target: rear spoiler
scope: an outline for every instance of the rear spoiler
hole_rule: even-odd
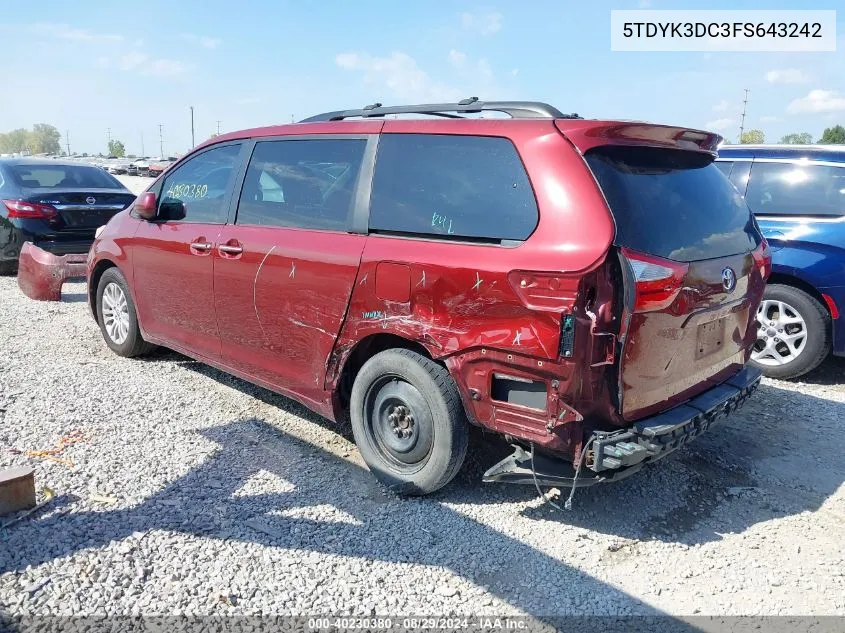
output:
[[[556,119],[555,123],[560,132],[564,134],[582,154],[593,148],[604,145],[632,145],[660,147],[704,152],[715,156],[719,145],[723,140],[720,134],[694,129],[638,122],[575,120],[566,120]]]

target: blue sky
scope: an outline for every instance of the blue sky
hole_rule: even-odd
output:
[[[140,153],[142,133],[147,156],[159,154],[159,123],[163,128],[165,154],[190,148],[190,106],[194,105],[197,142],[206,139],[220,124],[222,131],[291,121],[322,111],[360,106],[377,101],[387,104],[462,98],[541,100],[586,117],[629,118],[713,129],[736,140],[744,87],[751,89],[746,128],[762,128],[771,142],[790,132],[810,132],[816,139],[825,127],[845,121],[845,12],[840,0],[816,1],[812,9],[841,9],[837,16],[838,50],[834,53],[635,53],[610,51],[610,9],[701,9],[701,3],[665,0],[492,2],[306,2],[157,1],[116,2],[40,0],[36,3],[6,3],[0,15],[0,52],[3,60],[0,132],[45,121],[69,133],[72,152],[105,152],[108,129],[133,153]],[[707,9],[804,9],[799,2],[714,0]]]

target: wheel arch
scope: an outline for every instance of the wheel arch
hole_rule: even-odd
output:
[[[110,268],[117,267],[116,263],[109,259],[104,258],[97,263],[92,270],[88,280],[88,299],[89,305],[94,317],[95,321],[99,322],[98,319],[96,306],[97,290],[102,275]]]
[[[769,286],[774,284],[790,286],[801,290],[816,299],[825,309],[830,315],[830,308],[823,296],[813,285],[798,277],[787,273],[777,272],[773,272],[769,277],[767,282]]]

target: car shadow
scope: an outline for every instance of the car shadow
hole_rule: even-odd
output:
[[[804,383],[818,385],[826,385],[845,384],[845,357],[840,357],[829,355],[817,368],[806,374],[790,381],[795,384]]]
[[[573,510],[565,513],[539,503],[520,511],[523,516],[538,520],[549,520],[636,541],[656,540],[691,545],[720,540],[725,533],[740,533],[761,522],[818,509],[845,481],[845,463],[840,457],[838,439],[845,435],[834,421],[845,419],[845,404],[794,391],[767,380],[743,408],[686,447],[622,481],[576,490]],[[473,428],[467,460],[454,482],[433,496],[440,502],[473,504],[522,503],[538,496],[534,487],[481,483],[482,473],[512,450],[499,436]],[[200,363],[185,359],[188,368],[270,404],[321,425],[353,442],[349,422],[333,423],[289,399]],[[569,489],[560,491],[564,499]]]
[[[76,303],[85,302],[88,300],[88,296],[86,292],[72,292],[68,293],[62,292],[61,295],[61,302],[66,303]]]
[[[696,627],[664,615],[647,604],[531,546],[460,513],[435,498],[403,500],[384,492],[364,468],[274,427],[260,418],[244,418],[197,432],[220,447],[212,456],[138,505],[109,511],[76,511],[66,505],[38,519],[25,521],[8,530],[4,538],[7,555],[0,556],[0,572],[18,571],[88,548],[97,547],[154,529],[190,534],[227,542],[244,543],[384,562],[442,567],[492,593],[510,605],[553,625],[558,617],[583,613],[657,617],[662,625],[672,624],[671,630],[696,631]],[[246,496],[241,490],[251,477],[268,472],[286,481],[284,492]],[[329,504],[348,518],[343,522],[313,519],[297,510]],[[601,622],[600,630],[630,630],[631,622],[617,629],[612,622]],[[336,481],[338,485],[326,486],[325,481]],[[59,531],[63,538],[50,538]]]

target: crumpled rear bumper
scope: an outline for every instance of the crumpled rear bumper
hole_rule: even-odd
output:
[[[24,242],[19,256],[18,269],[18,285],[26,296],[32,299],[57,301],[61,300],[61,288],[65,281],[72,278],[85,278],[87,254],[72,254],[60,256],[55,255],[35,246],[32,242]]]
[[[661,459],[696,438],[714,424],[740,408],[760,384],[761,371],[748,365],[734,377],[708,390],[684,404],[675,407],[661,414],[638,421],[630,427],[610,432],[596,431],[589,437],[585,462],[579,474],[577,485],[581,487],[624,478],[638,471],[647,463]],[[484,482],[498,482],[530,484],[535,482],[546,485],[573,485],[574,468],[568,461],[537,453],[532,461],[530,454],[520,447],[516,447],[515,453],[489,469],[483,476]]]

